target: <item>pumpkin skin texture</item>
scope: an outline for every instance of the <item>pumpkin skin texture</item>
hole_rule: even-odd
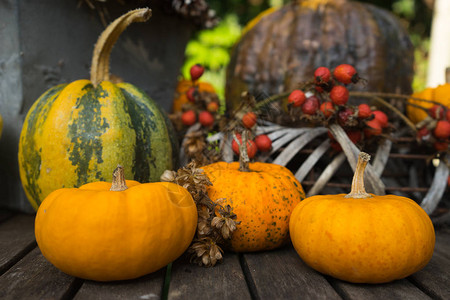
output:
[[[182,111],[183,104],[189,103],[186,93],[189,89],[189,88],[193,86],[193,82],[190,80],[183,79],[178,82],[172,107],[172,110],[174,113]],[[215,89],[210,83],[201,81],[196,81],[194,86],[197,86],[199,93],[207,92],[208,93],[215,93]]]
[[[435,235],[432,223],[425,211],[413,200],[403,197],[392,195],[379,196],[371,195],[367,198],[346,197],[345,193],[337,195],[317,195],[305,199],[294,209],[290,221],[290,236],[295,249],[303,261],[315,270],[339,279],[355,283],[383,283],[407,277],[421,269],[428,263],[432,256],[435,242]]]
[[[440,85],[434,88],[427,88],[423,91],[412,94],[412,97],[435,101],[450,109],[450,84],[446,84]],[[407,107],[407,116],[412,122],[417,123],[423,120],[428,116],[427,112],[419,108],[409,105]],[[414,104],[415,104],[427,109],[431,108],[435,104],[430,102],[421,101],[412,99],[409,99],[408,102]]]
[[[390,92],[411,94],[412,90],[411,86],[414,73],[413,66],[413,46],[406,31],[394,15],[384,10],[369,4],[343,0],[303,0],[290,3],[278,9],[271,9],[252,20],[244,30],[242,37],[234,47],[227,70],[225,93],[229,111],[236,109],[241,100],[240,94],[245,90],[254,95],[273,95],[291,91],[297,88],[300,83],[309,81],[316,68],[323,66],[332,69],[343,63],[353,65],[361,76],[367,80],[366,84],[352,85],[353,90],[367,90],[375,92]]]
[[[196,206],[189,192],[182,187],[172,183],[162,182],[140,184],[135,181],[126,180],[128,188],[124,191],[109,191],[112,183],[102,182],[89,183],[78,188],[58,189],[50,194],[42,203],[37,212],[35,224],[36,241],[44,257],[60,270],[75,277],[99,281],[122,280],[136,278],[160,269],[176,259],[187,249],[193,238],[197,224],[197,211]]]
[[[257,162],[249,164],[249,172],[239,172],[239,163],[220,162],[201,167],[214,185],[208,187],[208,196],[215,202],[219,201],[222,206],[230,205],[237,216],[236,221],[241,222],[233,233],[231,239],[230,250],[237,252],[250,252],[274,249],[283,245],[289,241],[288,229],[290,216],[293,209],[305,196],[302,186],[288,169],[278,165]],[[224,198],[223,202],[218,200]]]
[[[127,171],[126,177],[142,182],[157,181],[164,170],[176,168],[178,149],[173,129],[164,112],[142,91],[128,83],[114,84],[108,81],[103,81],[95,88],[89,80],[79,80],[69,84],[56,86],[47,91],[36,101],[27,114],[20,137],[19,150],[19,167],[21,180],[30,203],[36,210],[44,198],[54,190],[65,187],[78,187],[86,183],[96,181],[110,181],[112,172],[119,161]]]
[[[167,169],[177,168],[178,144],[172,125],[164,111],[142,91],[128,83],[111,83],[109,73],[109,56],[112,46],[126,26],[132,22],[147,20],[151,14],[150,9],[138,9],[130,12],[115,20],[101,35],[94,50],[90,80],[84,79],[50,88],[33,104],[26,116],[20,136],[18,154],[20,177],[27,197],[34,209],[38,208],[43,199],[53,191],[60,188],[78,187],[88,182],[101,181],[110,181],[112,172],[117,164],[121,163],[126,169],[126,178],[142,182],[157,181],[162,173]]]

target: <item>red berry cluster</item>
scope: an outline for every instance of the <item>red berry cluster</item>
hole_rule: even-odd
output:
[[[183,125],[188,126],[192,126],[198,121],[202,126],[206,127],[210,127],[214,125],[216,119],[216,115],[219,109],[219,102],[215,100],[207,99],[202,98],[195,83],[204,73],[204,67],[199,64],[195,64],[190,69],[190,73],[193,86],[187,90],[186,95],[191,105],[187,106],[181,116],[181,121]]]
[[[365,103],[355,106],[348,104],[349,96],[348,84],[355,84],[363,80],[359,76],[356,70],[352,65],[346,64],[341,64],[335,68],[332,72],[326,67],[320,67],[315,70],[313,84],[303,90],[299,89],[292,91],[288,97],[288,104],[291,108],[292,112],[300,110],[301,117],[311,122],[322,122],[325,126],[334,122],[342,126],[347,133],[350,139],[355,143],[371,137],[381,135],[384,128],[388,128],[388,118],[386,114],[380,110],[373,110],[369,105]],[[332,142],[332,146],[337,150],[341,150],[340,146],[331,135],[329,135]]]
[[[247,140],[247,152],[248,156],[250,159],[254,157],[258,151],[263,152],[267,152],[271,150],[272,148],[272,142],[270,138],[266,135],[264,134],[260,134],[262,135],[258,135],[252,139]],[[232,144],[232,149],[235,154],[238,155],[240,154],[239,146],[237,142],[233,139]],[[241,134],[237,133],[236,132],[236,136],[238,140],[242,143],[242,138]]]
[[[423,121],[417,124],[418,130],[417,134],[419,139],[432,142],[434,148],[438,151],[447,151],[449,147],[450,141],[450,110],[444,106],[435,104],[427,111],[430,117]]]

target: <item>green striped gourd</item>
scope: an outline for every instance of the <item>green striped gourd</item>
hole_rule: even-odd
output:
[[[112,181],[111,174],[118,164],[122,165],[126,171],[126,179],[132,179],[142,182],[157,181],[164,170],[175,168],[178,155],[178,149],[173,128],[165,113],[145,93],[129,83],[113,83],[109,81],[109,57],[112,47],[126,27],[133,22],[144,22],[151,17],[151,9],[141,9],[131,11],[117,19],[107,27],[100,37],[95,47],[92,63],[90,80],[78,80],[68,84],[62,84],[51,88],[42,95],[33,105],[26,116],[20,138],[18,155],[21,181],[27,196],[33,207],[37,209],[45,197],[54,190],[65,187],[77,187],[93,181]]]

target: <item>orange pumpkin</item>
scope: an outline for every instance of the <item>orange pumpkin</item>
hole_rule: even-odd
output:
[[[178,82],[173,103],[172,110],[174,113],[182,111],[182,108],[184,104],[189,102],[186,93],[189,89],[191,87],[194,85],[192,81],[190,80],[182,79]],[[201,81],[196,81],[195,84],[198,87],[198,92],[200,93],[204,92],[209,93],[215,93],[215,89],[214,88],[210,83]]]
[[[47,196],[38,209],[35,222],[35,234],[37,243],[44,257],[63,272],[76,277],[99,281],[122,280],[136,278],[160,269],[177,258],[187,249],[193,238],[197,224],[197,211],[196,206],[189,192],[184,188],[173,183],[163,182],[141,184],[135,181],[124,179],[123,168],[115,169],[112,183],[100,182],[89,183],[78,188],[70,188],[58,189]]]
[[[242,156],[245,156],[246,150],[245,136],[240,146],[241,159],[239,163],[235,162],[230,163],[222,162],[215,163],[201,167],[208,176],[213,185],[208,187],[207,192],[212,201],[218,202],[222,205],[230,205],[237,216],[236,222],[240,222],[232,235],[230,249],[236,252],[248,252],[275,249],[289,241],[289,219],[293,208],[306,196],[300,183],[288,169],[279,165],[258,162],[250,163],[243,161]]]
[[[426,88],[425,90],[413,94],[412,97],[414,97],[422,99],[435,101],[450,109],[450,83],[445,83],[447,84],[440,85],[435,88]],[[407,105],[407,113],[408,117],[412,122],[417,123],[425,119],[428,115],[426,111],[411,105]],[[409,99],[408,102],[422,107],[428,109],[435,105],[434,103],[419,100]]]
[[[305,263],[314,269],[320,272],[342,280],[357,283],[382,283],[406,277],[421,269],[428,263],[432,256],[435,242],[435,233],[431,220],[423,209],[413,200],[403,197],[392,195],[378,196],[366,193],[364,188],[363,173],[370,156],[361,152],[353,180],[351,193],[347,195],[343,194],[335,195],[317,195],[305,199],[294,209],[290,221],[290,236],[295,249]]]

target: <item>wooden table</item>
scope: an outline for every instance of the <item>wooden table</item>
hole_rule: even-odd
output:
[[[204,268],[193,265],[182,258],[174,262],[172,266],[135,280],[105,283],[87,281],[66,275],[45,260],[36,244],[34,237],[34,215],[16,214],[0,210],[0,299],[160,299],[329,299],[450,299],[450,230],[446,229],[438,230],[436,247],[432,260],[424,269],[407,278],[390,283],[377,285],[351,284],[321,275],[304,264],[290,245],[275,251],[241,255],[227,252],[223,263],[212,268]]]

